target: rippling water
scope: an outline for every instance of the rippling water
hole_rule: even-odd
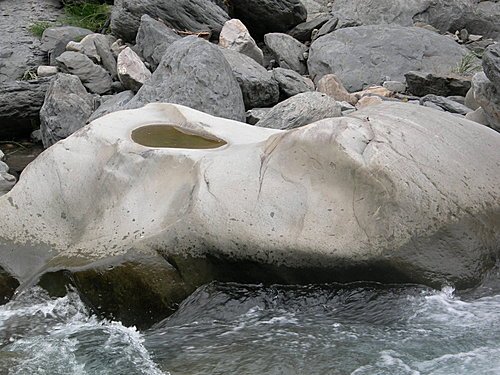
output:
[[[192,375],[201,374],[311,374],[394,375],[439,374],[496,375],[500,373],[500,291],[497,272],[487,285],[457,297],[449,286],[440,291],[412,285],[386,286],[374,284],[360,284],[294,287],[275,286],[271,287],[215,283],[202,287],[184,302],[177,313],[144,332],[124,326],[118,322],[99,320],[88,311],[75,293],[69,293],[65,298],[51,299],[39,288],[32,289],[0,308],[0,374],[153,374]]]

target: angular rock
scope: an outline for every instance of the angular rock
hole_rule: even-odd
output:
[[[146,14],[141,17],[140,24],[136,38],[136,47],[137,51],[151,66],[154,71],[159,64],[165,52],[170,45],[182,37],[180,36],[162,22],[155,20]]]
[[[117,64],[117,69],[118,77],[125,89],[137,92],[141,88],[145,81],[151,77],[151,72],[146,67],[138,55],[129,47],[127,47],[118,55]]]
[[[383,103],[383,101],[380,97],[376,96],[365,96],[361,98],[360,98],[356,104],[356,109],[360,109],[371,106],[376,105]]]
[[[489,46],[484,52],[482,59],[482,64],[484,72],[487,77],[496,87],[500,92],[500,43],[496,43]]]
[[[341,116],[341,108],[339,103],[327,95],[317,92],[306,92],[294,96],[280,103],[272,108],[256,125],[260,127],[267,128],[284,130],[297,128],[326,118],[337,117]]]
[[[351,104],[356,104],[357,98],[346,90],[341,81],[335,74],[327,74],[322,77],[317,83],[317,91],[326,94],[331,97],[337,101],[343,101],[347,102]]]
[[[225,118],[240,120],[245,120],[245,109],[241,90],[229,64],[219,48],[202,39],[190,35],[174,43],[168,48],[163,59],[150,80],[143,85],[137,94],[128,104],[126,108],[137,108],[151,102],[168,102],[183,105]]]
[[[305,21],[307,17],[307,13],[306,9],[300,0],[231,0],[234,18],[240,19],[247,27],[252,35],[260,40],[266,34],[272,32],[285,32],[297,25]]]
[[[406,72],[417,70],[437,74],[448,74],[461,60],[469,52],[446,36],[439,35],[421,28],[379,25],[372,25],[339,29],[314,41],[311,45],[308,62],[309,72],[316,82],[325,74],[333,73],[340,79],[348,91],[358,91],[369,85],[380,84],[388,80],[395,80],[402,81]]]
[[[10,191],[15,184],[16,182],[16,178],[8,173],[9,172],[9,168],[7,164],[6,164],[2,161],[4,156],[3,152],[0,149],[0,196],[4,195],[5,194]]]
[[[41,128],[43,145],[46,149],[60,140],[65,138],[84,126],[94,109],[92,96],[88,94],[78,77],[71,75],[59,73],[52,82],[46,94],[45,101],[40,111]]]
[[[115,0],[111,16],[111,27],[113,34],[130,42],[134,41],[141,22],[141,18],[145,13],[154,19],[161,19],[168,26],[176,30],[185,31],[197,32],[213,30],[220,30],[225,22],[229,19],[228,14],[214,2],[205,0],[171,0],[167,1],[147,0]]]
[[[478,108],[472,112],[470,112],[465,115],[465,118],[471,121],[473,121],[486,126],[490,126],[487,116],[485,112],[482,107]]]
[[[116,113],[98,120],[82,131],[49,149],[33,162],[9,195],[0,198],[0,267],[22,283],[40,275],[40,269],[72,273],[81,280],[82,270],[103,267],[113,270],[117,259],[134,261],[142,271],[129,267],[121,278],[102,276],[87,277],[85,285],[102,285],[106,288],[136,285],[123,292],[146,311],[151,307],[151,298],[142,298],[151,289],[157,292],[158,286],[183,285],[176,297],[181,299],[190,293],[190,288],[217,279],[240,282],[320,283],[338,281],[412,282],[437,286],[452,282],[459,289],[475,286],[494,266],[497,258],[500,228],[500,177],[497,172],[500,135],[488,128],[446,113],[400,103],[383,103],[341,118],[328,119],[291,131],[264,129],[209,116],[181,106],[156,104],[134,111]],[[187,133],[226,141],[226,146],[207,150],[146,147],[134,142],[129,134],[139,127],[154,123],[172,124]],[[174,277],[167,277],[154,266],[159,259],[169,259]],[[161,275],[161,283],[138,282],[149,266],[150,274]],[[157,293],[168,301],[174,300],[174,293]]]
[[[498,40],[500,36],[500,22],[497,21],[500,19],[500,2],[496,1],[482,1],[477,4],[472,5],[472,14],[469,18],[464,26],[470,33],[484,35],[484,36]]]
[[[420,96],[431,94],[442,96],[449,96],[456,95],[465,96],[471,86],[471,77],[454,74],[440,75],[424,72],[412,71],[405,74],[405,76],[409,92],[415,95]]]
[[[272,110],[272,108],[254,108],[252,109],[247,111],[246,114],[246,123],[252,125],[254,125],[264,117],[268,112]]]
[[[41,78],[46,77],[52,76],[58,73],[58,68],[53,66],[46,66],[42,65],[37,68],[37,76]]]
[[[293,70],[281,68],[275,68],[272,72],[274,80],[278,83],[281,98],[285,99],[300,93],[312,91],[315,89],[314,84],[311,80],[302,76]]]
[[[431,94],[429,94],[420,99],[421,104],[425,106],[425,103],[430,102],[446,111],[451,113],[455,113],[464,115],[473,111],[466,106],[444,97]]]
[[[97,52],[100,57],[102,66],[110,73],[112,79],[116,79],[118,75],[117,70],[117,62],[111,49],[111,44],[105,40],[96,39],[94,42]]]
[[[337,28],[338,24],[339,21],[337,17],[332,17],[324,24],[323,24],[319,30],[311,35],[313,41],[320,37],[328,34],[332,32]]]
[[[98,41],[105,45],[109,49],[111,44],[109,38],[105,35],[98,33],[93,33],[86,36],[79,42],[71,41],[67,44],[66,49],[68,51],[79,52],[84,54],[88,57],[94,62],[100,64],[101,62],[101,57],[96,47],[96,42]]]
[[[472,89],[475,101],[482,107],[489,124],[494,130],[500,131],[500,89],[497,89],[493,84],[486,76],[483,71],[474,75],[472,82]]]
[[[39,112],[43,104],[46,92],[49,86],[51,77],[30,81],[19,81],[7,82],[0,85],[0,139],[12,139],[27,138],[33,129],[33,125],[39,122]]]
[[[475,99],[474,96],[474,92],[471,84],[471,88],[467,93],[465,97],[464,104],[465,105],[473,110],[479,109],[480,105]]]
[[[279,87],[277,82],[273,79],[273,75],[253,59],[245,55],[229,49],[221,48],[220,50],[228,62],[241,89],[246,110],[251,108],[272,106],[279,102]]]
[[[94,111],[90,117],[87,122],[91,122],[101,117],[110,113],[125,109],[128,102],[135,96],[134,92],[129,90],[130,91],[124,91],[112,96],[108,98]]]
[[[397,81],[386,81],[384,82],[383,82],[382,86],[388,90],[393,92],[402,93],[406,92],[407,89],[407,85],[403,82]]]
[[[254,39],[250,35],[244,24],[239,19],[231,19],[224,24],[219,37],[219,45],[224,48],[230,49],[245,55],[253,59],[258,63],[262,65],[263,63],[263,52],[257,45]]]
[[[69,42],[77,40],[80,40],[87,35],[92,34],[92,31],[87,29],[71,26],[62,26],[60,27],[55,27],[47,28],[43,33],[41,40],[41,44],[40,48],[49,55],[50,65],[56,65],[56,58],[66,51],[66,47]]]
[[[72,74],[77,76],[88,90],[94,93],[103,94],[110,91],[112,80],[110,74],[102,67],[92,62],[86,55],[76,52],[66,51],[58,57],[56,59],[60,68],[63,72]]]
[[[293,70],[301,74],[306,74],[307,69],[305,55],[304,55],[307,51],[307,47],[289,35],[281,33],[269,33],[264,36],[264,41],[266,45],[272,52],[280,67]]]
[[[300,0],[305,7],[307,11],[307,21],[313,20],[319,17],[328,16],[330,12],[331,8],[331,0]]]
[[[304,22],[298,25],[289,31],[288,30],[288,34],[297,40],[301,42],[307,42],[312,40],[312,34],[313,30],[318,29],[318,30],[332,17],[324,15],[326,16],[321,16],[309,21]]]

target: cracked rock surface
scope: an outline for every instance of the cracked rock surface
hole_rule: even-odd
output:
[[[34,0],[25,0],[21,1],[13,0],[2,0],[0,3],[0,34],[2,37],[0,41],[0,83],[20,79],[28,68],[34,68],[45,63],[46,59],[45,53],[40,50],[40,40],[29,31],[29,26],[36,22],[45,21],[53,21],[62,14],[61,6],[59,0],[48,0],[44,1]]]

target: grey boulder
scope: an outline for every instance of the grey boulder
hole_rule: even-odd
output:
[[[58,57],[56,59],[60,68],[63,72],[73,74],[79,78],[87,89],[93,93],[102,94],[110,91],[111,89],[112,79],[109,73],[102,67],[96,64],[88,57],[82,53],[67,51],[62,54]]]
[[[145,61],[149,63],[154,70],[159,64],[165,52],[170,45],[182,37],[180,36],[164,23],[156,20],[146,14],[141,17],[140,24],[136,38],[136,51],[142,56]]]
[[[7,164],[2,161],[4,156],[3,152],[0,149],[0,196],[4,195],[5,194],[12,189],[16,182],[16,178],[8,173],[9,172],[9,168]]]
[[[176,30],[196,32],[214,30],[220,30],[225,22],[229,19],[227,12],[217,5],[215,2],[207,0],[171,0],[167,1],[149,0],[115,0],[111,16],[111,28],[114,34],[127,41],[134,41],[141,22],[141,18],[145,13],[155,19],[161,19],[167,25]]]
[[[284,130],[297,128],[323,119],[337,117],[341,116],[341,107],[339,103],[327,95],[317,92],[306,92],[294,96],[280,103],[274,107],[259,121],[256,124],[256,126],[268,128]]]
[[[315,90],[314,84],[311,80],[302,76],[293,70],[281,68],[275,68],[272,72],[274,80],[277,82],[279,87],[281,98],[285,99],[290,97],[304,92],[313,91]]]
[[[500,89],[495,86],[486,76],[484,72],[474,74],[472,81],[472,89],[474,100],[484,109],[484,115],[488,121],[489,125],[495,130],[500,131]]]
[[[239,52],[250,57],[260,64],[263,65],[263,52],[257,45],[255,41],[250,35],[248,30],[240,20],[236,19],[231,19],[224,24],[219,37],[219,46]]]
[[[125,89],[137,92],[144,83],[147,80],[151,77],[151,73],[144,64],[138,55],[129,47],[127,47],[118,55],[117,62],[117,71],[119,79]]]
[[[483,69],[485,74],[488,78],[495,86],[500,91],[500,43],[496,43],[489,46],[484,52],[482,58],[482,63]]]
[[[324,15],[308,21],[302,23],[298,25],[292,29],[288,31],[289,35],[301,42],[306,42],[311,40],[313,30],[317,29],[318,30],[327,22],[331,19],[331,16]]]
[[[431,94],[429,94],[420,99],[420,103],[425,106],[429,103],[433,103],[429,106],[433,107],[437,106],[443,110],[451,113],[455,113],[463,115],[473,111],[473,110],[467,107],[466,106],[455,101],[444,97]]]
[[[453,96],[457,95],[461,96],[465,96],[471,87],[471,77],[454,74],[440,75],[426,72],[412,71],[405,74],[406,81],[409,92],[415,95],[420,96],[431,94],[442,96]]]
[[[73,26],[63,26],[59,27],[54,27],[48,28],[43,32],[40,49],[48,54],[51,65],[57,65],[56,58],[66,51],[66,47],[69,42],[79,40],[88,35],[92,34],[92,31],[87,29]]]
[[[307,20],[307,11],[300,0],[231,0],[234,18],[238,18],[246,25],[253,36],[260,39],[266,34],[272,32],[285,32],[297,25]]]
[[[42,141],[45,148],[47,148],[58,141],[67,137],[85,125],[87,120],[93,112],[93,100],[92,95],[88,94],[78,77],[72,75],[59,73],[52,82],[46,94],[45,101],[40,111]]]
[[[90,117],[87,122],[91,122],[101,117],[110,113],[125,109],[129,101],[134,97],[135,93],[129,90],[118,93],[112,96],[104,97],[105,99],[103,103],[94,111]]]
[[[247,109],[261,107],[272,106],[279,101],[279,90],[278,83],[273,79],[273,75],[253,59],[241,53],[229,49],[221,48],[222,53],[231,67],[235,77],[240,86],[246,110]]]
[[[7,82],[0,85],[0,139],[10,139],[23,138],[29,135],[33,129],[31,124],[39,122],[39,113],[44,101],[44,99],[52,78],[44,78],[39,80],[27,81],[19,81]]]
[[[301,74],[305,74],[307,70],[305,55],[307,51],[307,47],[289,35],[281,33],[269,33],[264,36],[264,41],[266,45],[272,52],[280,67],[293,70]]]
[[[127,108],[137,108],[151,102],[166,102],[184,105],[220,117],[244,121],[245,117],[245,108],[241,90],[230,65],[225,58],[219,48],[204,40],[194,36],[188,36],[172,44],[167,50],[163,59],[151,78],[141,88],[133,99],[128,103]]]
[[[469,52],[449,38],[421,28],[380,25],[372,25],[339,29],[318,39],[311,45],[308,62],[309,72],[315,81],[327,74],[333,73],[340,78],[347,90],[351,92],[361,90],[367,86],[380,84],[389,80],[403,81],[405,73],[416,70],[429,72],[435,74],[448,74],[460,61]]]

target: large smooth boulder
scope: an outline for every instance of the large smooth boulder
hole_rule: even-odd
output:
[[[171,0],[167,1],[149,0],[115,0],[111,16],[111,28],[114,34],[130,42],[134,41],[141,22],[141,18],[145,13],[155,19],[161,19],[165,24],[174,29],[182,31],[201,32],[201,31],[220,30],[225,22],[229,19],[227,12],[217,5],[214,1],[206,0]]]
[[[246,110],[251,108],[272,106],[279,101],[279,88],[278,84],[273,78],[272,73],[268,71],[251,58],[235,51],[222,48],[221,51],[231,67],[235,77],[239,84],[241,89]]]
[[[323,119],[337,117],[341,116],[341,105],[329,96],[325,94],[313,91],[298,94],[284,101],[273,107],[270,111],[266,113],[264,117],[256,123],[256,126],[275,129],[285,130],[297,128]]]
[[[147,314],[151,300],[148,295],[155,291],[156,301],[177,301],[188,295],[190,287],[215,279],[229,281],[299,283],[363,280],[424,283],[434,286],[452,282],[458,288],[467,288],[480,281],[500,256],[500,179],[497,155],[500,144],[500,133],[467,120],[419,106],[400,103],[383,103],[344,117],[327,119],[290,131],[266,129],[210,116],[179,105],[153,104],[137,110],[118,112],[101,118],[46,151],[26,168],[22,178],[9,194],[0,198],[0,267],[22,283],[35,282],[41,276],[60,272],[72,276],[85,300],[109,301],[129,298]],[[146,147],[132,140],[132,131],[151,124],[174,126],[195,138],[182,148]],[[218,148],[198,149],[200,139],[215,142]],[[117,265],[134,263],[122,273]]]
[[[266,33],[277,32],[285,32],[297,25],[307,20],[307,11],[300,0],[231,0],[231,5],[233,9],[233,13],[234,17],[240,19],[247,27],[253,36],[261,40]]]
[[[158,66],[167,48],[181,37],[170,28],[162,22],[155,20],[146,14],[141,17],[140,24],[136,38],[136,45],[135,47],[140,55],[152,66],[153,70]]]
[[[369,26],[351,27],[337,30],[318,39],[311,45],[308,62],[309,72],[316,81],[326,74],[335,74],[342,82],[348,91],[358,91],[369,85],[380,84],[389,80],[403,81],[405,72],[414,71],[424,71],[435,74],[449,74],[469,51],[449,38],[421,28],[380,25]]]
[[[241,90],[230,65],[218,47],[202,39],[190,35],[174,43],[168,48],[163,59],[150,80],[146,81],[137,94],[128,104],[127,108],[137,108],[151,102],[167,102],[184,105],[218,116],[241,121],[245,120],[245,108]]]
[[[88,119],[94,110],[92,96],[88,94],[78,77],[66,74],[59,74],[51,83],[47,91],[43,105],[40,111],[42,142],[46,148],[62,139],[67,137],[85,125]]]

